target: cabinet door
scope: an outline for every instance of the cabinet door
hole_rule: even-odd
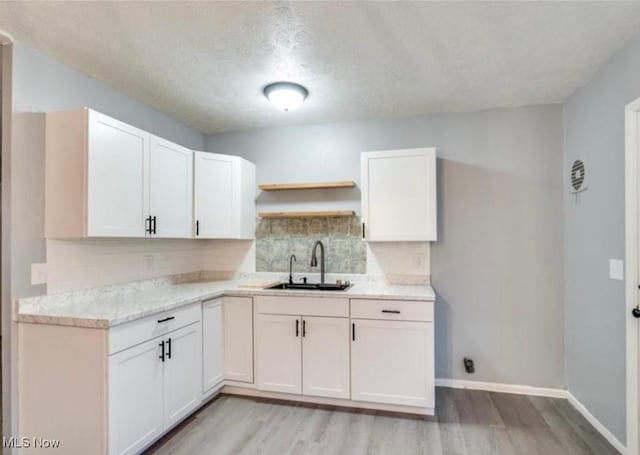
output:
[[[87,235],[91,237],[145,237],[145,223],[149,207],[149,134],[141,130],[94,111],[89,111],[88,137],[87,190]]]
[[[313,317],[303,316],[302,342],[303,386],[302,395],[309,395],[347,399],[350,397],[349,390],[350,367],[349,356],[349,318]]]
[[[253,301],[251,298],[239,297],[224,297],[224,349],[225,353],[224,358],[224,379],[250,383],[254,383],[253,364]]]
[[[138,453],[164,431],[163,418],[163,362],[159,359],[160,351],[160,337],[120,352],[109,357],[109,407],[108,411],[109,425],[109,454],[129,454]]]
[[[239,158],[225,155],[201,152],[195,152],[194,179],[194,216],[197,225],[196,238],[230,238],[239,237],[239,202],[238,173]]]
[[[150,146],[150,206],[149,215],[154,217],[154,225],[155,229],[153,237],[175,238],[190,238],[192,234],[193,182],[193,152],[186,148],[157,137],[151,135]]]
[[[164,407],[165,427],[169,428],[184,418],[201,403],[202,391],[202,346],[201,323],[198,322],[169,333],[163,337],[166,347],[164,383]]]
[[[351,390],[352,400],[434,408],[434,366],[433,323],[351,319],[355,335],[351,345]]]
[[[371,241],[433,241],[437,239],[436,187],[436,167],[435,148],[402,150],[363,153],[361,157],[362,201],[362,217],[365,239]]]
[[[257,314],[256,319],[256,351],[257,386],[259,390],[301,394],[301,319],[296,316]]]
[[[220,385],[224,379],[224,344],[223,321],[223,310],[222,299],[208,301],[203,303],[203,318],[202,322],[203,328],[203,381],[204,393]]]

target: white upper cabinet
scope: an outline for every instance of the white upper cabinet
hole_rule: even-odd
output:
[[[151,226],[153,230],[152,237],[177,238],[190,238],[192,234],[193,184],[193,151],[155,136],[151,136],[150,145],[150,206],[149,213]]]
[[[227,238],[246,239],[253,238],[255,234],[255,166],[241,157],[202,152],[195,152],[194,165],[194,233],[196,238]]]
[[[363,237],[369,241],[437,241],[436,176],[436,148],[420,148],[400,150],[368,152],[362,153],[361,158],[362,209]]]
[[[88,199],[87,236],[129,237],[144,236],[146,214],[148,210],[149,199],[148,194],[149,134],[141,130],[94,111],[89,111],[87,163],[87,181]]]
[[[190,238],[192,233],[193,187],[193,151],[151,135],[144,131],[93,110],[83,108],[70,111],[48,113],[46,125],[45,184],[45,236],[50,238],[115,237],[155,237]]]

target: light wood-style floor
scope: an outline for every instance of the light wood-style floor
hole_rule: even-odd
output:
[[[204,407],[195,415],[153,446],[148,452],[155,454],[343,454],[347,455],[368,454],[387,454],[398,455],[421,454],[491,455],[500,454],[517,455],[591,454],[600,455],[618,453],[566,400],[445,388],[437,388],[436,395],[437,408],[436,416],[423,418],[404,415],[300,404],[223,395]]]

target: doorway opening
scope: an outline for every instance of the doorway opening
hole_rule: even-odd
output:
[[[640,431],[640,395],[639,391],[640,383],[640,319],[636,310],[640,307],[640,188],[640,97],[625,107],[625,260],[626,264],[625,279],[625,290],[626,300],[625,311],[627,388],[626,392],[627,414],[627,454],[632,455],[640,455],[640,448],[638,440]]]

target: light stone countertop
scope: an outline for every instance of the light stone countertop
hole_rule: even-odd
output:
[[[227,295],[240,296],[272,295],[293,296],[308,296],[326,298],[354,298],[435,301],[435,292],[430,285],[391,285],[378,281],[368,281],[356,282],[352,287],[345,291],[276,290],[248,288],[239,287],[248,280],[199,281],[176,284],[169,279],[156,279],[136,283],[21,299],[17,300],[14,309],[14,319],[19,322],[71,326],[104,329],[181,307],[186,305]]]

